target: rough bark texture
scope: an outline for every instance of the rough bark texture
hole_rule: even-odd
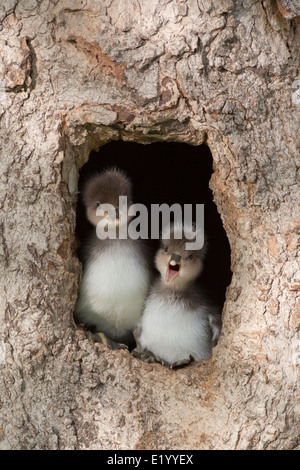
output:
[[[0,254],[1,258],[0,351],[0,449],[282,449],[299,448],[299,300],[300,279],[299,264],[299,134],[300,78],[297,74],[300,32],[296,2],[242,0],[101,0],[4,0],[0,7],[1,30],[0,34],[1,188]],[[75,254],[76,170],[87,160],[90,151],[115,138],[145,143],[161,140],[185,142],[195,145],[207,141],[213,155],[214,167],[211,187],[231,245],[233,278],[227,293],[223,314],[224,327],[211,359],[171,372],[158,365],[144,365],[124,351],[113,352],[88,340],[74,325],[72,315],[82,268]]]

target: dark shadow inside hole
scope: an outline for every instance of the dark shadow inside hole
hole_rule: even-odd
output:
[[[97,152],[92,152],[88,162],[80,169],[79,188],[79,193],[89,177],[94,173],[115,166],[125,171],[133,183],[133,202],[145,204],[150,212],[150,205],[154,203],[171,205],[175,203],[184,204],[205,204],[205,231],[208,237],[209,245],[204,269],[199,281],[216,303],[222,308],[225,298],[225,291],[231,280],[230,259],[230,246],[210,189],[208,185],[212,174],[212,158],[208,145],[195,146],[179,143],[154,143],[146,145],[121,141],[115,141],[105,145]],[[81,247],[84,243],[84,240],[93,228],[86,219],[81,199],[79,195],[76,230]],[[154,255],[159,245],[159,240],[148,240],[148,244]],[[79,247],[78,257],[81,258]]]

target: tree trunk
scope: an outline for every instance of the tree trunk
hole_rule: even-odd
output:
[[[0,34],[1,185],[0,202],[1,275],[0,334],[0,449],[299,449],[299,403],[298,386],[299,358],[299,224],[299,129],[300,77],[296,77],[299,60],[299,9],[294,1],[172,0],[86,0],[5,0],[0,8],[2,27]],[[233,279],[225,297],[222,334],[210,360],[198,362],[173,372],[159,365],[147,365],[132,357],[127,351],[111,351],[88,340],[72,321],[81,271],[75,247],[76,171],[88,160],[89,152],[116,138],[136,142],[175,141],[198,145],[206,141],[213,155],[214,173],[210,185],[231,246]]]

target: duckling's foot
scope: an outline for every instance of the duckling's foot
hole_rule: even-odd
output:
[[[151,351],[145,350],[141,351],[141,352],[135,349],[132,351],[132,355],[137,358],[146,363],[159,363],[163,365],[167,365],[168,363],[164,361],[158,356],[154,355]]]
[[[146,363],[158,363],[170,369],[177,369],[185,366],[189,364],[194,361],[194,358],[191,356],[187,359],[180,360],[173,363],[170,363],[162,359],[158,356],[153,354],[152,352],[147,350],[143,350],[142,352],[136,351],[138,350],[132,350],[132,355],[137,358]]]
[[[92,340],[99,343],[106,345],[108,347],[113,350],[128,349],[128,346],[122,343],[120,343],[116,342],[105,335],[105,333],[101,332],[91,333],[93,332],[88,331],[87,333],[87,337]]]
[[[188,359],[184,359],[179,361],[177,361],[169,365],[169,368],[172,369],[176,369],[184,367],[194,362],[194,360],[193,356],[190,355]]]

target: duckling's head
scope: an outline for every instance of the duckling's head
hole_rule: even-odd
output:
[[[191,241],[192,234],[195,233],[195,226],[188,227],[171,225],[168,238],[166,238],[168,230],[163,230],[162,237],[161,246],[157,253],[155,261],[156,267],[160,273],[162,282],[168,287],[172,288],[173,287],[183,288],[196,280],[200,275],[203,269],[203,262],[206,250],[206,243],[201,249],[191,250],[186,250],[186,243],[192,242]],[[181,238],[177,238],[180,234],[181,231]]]
[[[90,178],[85,185],[83,192],[83,200],[86,210],[86,215],[90,223],[96,226],[101,221],[106,220],[107,224],[114,224],[118,226],[124,223],[128,223],[129,219],[127,214],[128,208],[132,203],[131,196],[131,183],[127,176],[121,171],[117,169],[111,169],[105,171]]]

